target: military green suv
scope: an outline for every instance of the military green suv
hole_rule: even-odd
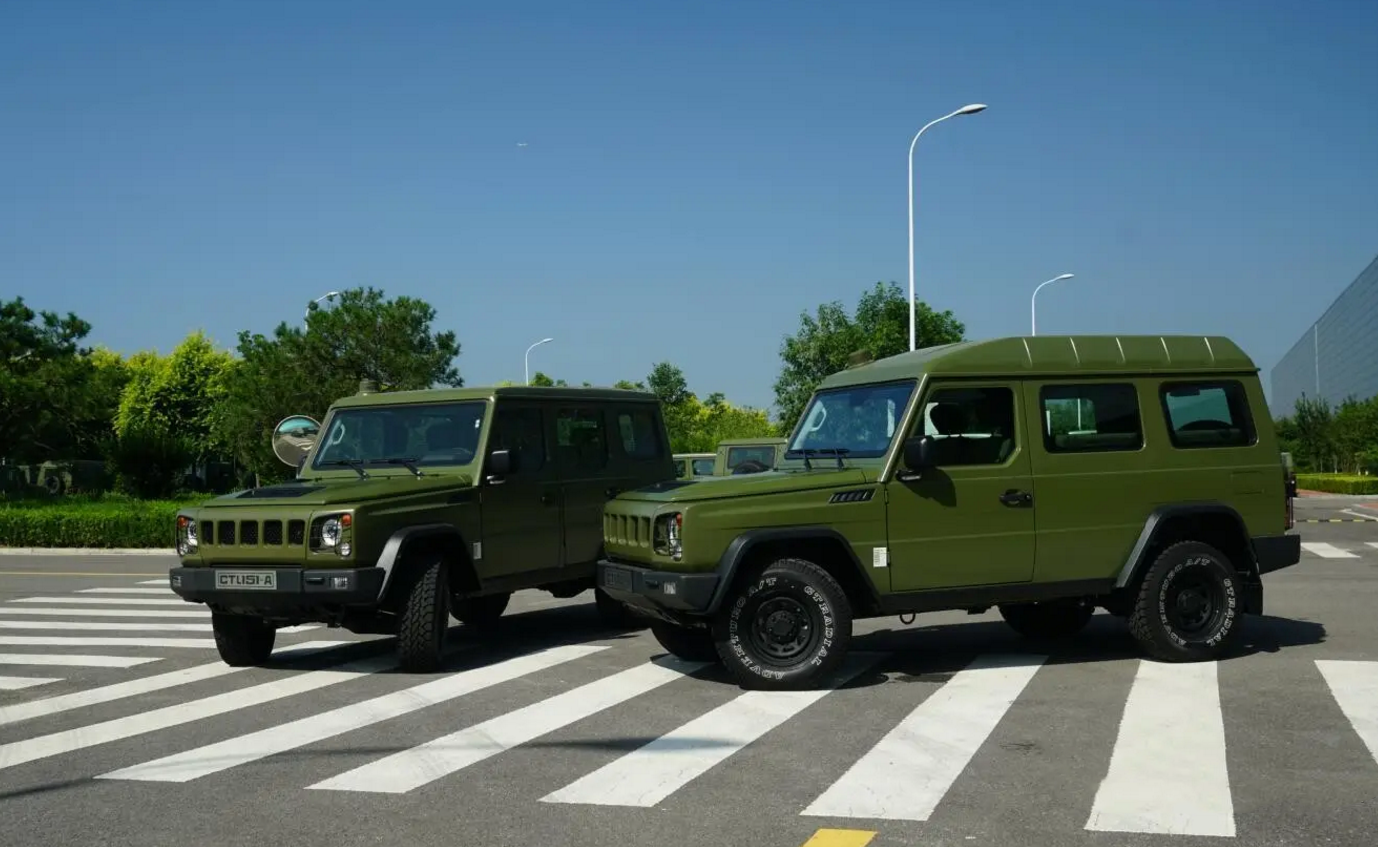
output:
[[[1285,472],[1254,362],[1229,339],[1211,336],[1036,336],[961,343],[913,351],[850,368],[823,380],[796,425],[781,463],[772,471],[712,481],[672,480],[624,494],[607,504],[598,583],[608,594],[657,617],[652,630],[666,650],[685,658],[721,661],[746,688],[811,688],[835,668],[849,648],[854,620],[941,610],[998,611],[1014,630],[1031,638],[1067,637],[1081,630],[1098,607],[1122,618],[1147,654],[1167,662],[1210,659],[1226,652],[1238,636],[1240,617],[1263,612],[1263,575],[1300,560]]]
[[[595,564],[602,554],[602,508],[618,492],[674,478],[675,470],[659,402],[653,394],[612,389],[498,387],[375,393],[366,389],[334,403],[321,424],[300,415],[283,420],[274,435],[277,457],[299,468],[296,480],[221,496],[177,515],[175,544],[182,563],[170,570],[170,588],[184,599],[210,606],[219,655],[232,666],[260,664],[271,655],[277,628],[319,621],[358,633],[396,634],[402,668],[415,671],[437,667],[451,614],[466,626],[485,627],[501,617],[514,590],[538,588],[565,599],[594,587]],[[643,620],[597,589],[596,605],[608,621],[621,625]]]

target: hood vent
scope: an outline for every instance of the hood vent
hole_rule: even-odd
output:
[[[310,486],[290,483],[247,490],[239,495],[237,499],[276,498],[286,498],[299,497],[313,492],[322,490],[323,486]]]

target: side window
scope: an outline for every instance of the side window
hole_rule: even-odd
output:
[[[654,460],[660,456],[660,443],[654,414],[647,410],[642,409],[629,412],[625,411],[617,413],[617,421],[624,453],[627,457],[638,460]]]
[[[1073,384],[1044,386],[1040,394],[1045,449],[1051,453],[1070,453],[1139,450],[1143,445],[1143,432],[1136,391],[1132,384]]]
[[[713,474],[715,463],[714,459],[709,458],[693,459],[693,476],[709,475]]]
[[[1001,387],[977,388],[945,388],[936,390],[927,399],[919,426],[922,433],[931,437],[938,466],[1001,465],[1011,456],[1016,446],[1014,397],[1012,389]]]
[[[505,407],[499,405],[494,416],[494,429],[490,449],[506,449],[511,452],[514,464],[514,475],[523,475],[536,472],[545,467],[547,452],[541,411],[537,408]]]
[[[601,408],[576,407],[559,409],[556,420],[557,433],[556,450],[564,467],[579,471],[599,471],[608,464],[608,447]]]
[[[1254,443],[1255,438],[1249,413],[1247,396],[1242,385],[1235,381],[1170,383],[1162,387],[1162,401],[1172,444],[1179,448],[1197,448],[1247,446]]]

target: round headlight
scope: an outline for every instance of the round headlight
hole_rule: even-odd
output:
[[[322,526],[322,545],[325,547],[332,547],[336,546],[339,540],[341,532],[341,521],[337,518],[332,518],[325,521]]]

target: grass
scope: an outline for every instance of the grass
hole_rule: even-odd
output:
[[[1329,493],[1355,495],[1378,494],[1378,476],[1365,476],[1338,474],[1322,474],[1307,473],[1296,475],[1298,489]]]
[[[165,500],[142,500],[120,495],[93,495],[0,497],[0,546],[51,548],[117,548],[168,549],[172,547],[175,516],[178,509],[208,500],[207,495],[193,495]]]

